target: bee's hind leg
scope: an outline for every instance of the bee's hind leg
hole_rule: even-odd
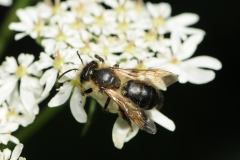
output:
[[[84,97],[85,94],[88,94],[94,91],[92,90],[94,89],[90,88],[86,90],[81,92],[81,93]]]

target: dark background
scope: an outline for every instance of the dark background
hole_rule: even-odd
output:
[[[185,84],[175,84],[168,88],[168,92],[164,92],[165,100],[165,104],[161,111],[176,123],[176,130],[171,132],[159,126],[157,134],[151,135],[143,131],[141,131],[120,150],[114,147],[111,134],[113,125],[118,115],[110,114],[106,115],[102,112],[100,107],[97,107],[89,130],[86,136],[82,139],[80,136],[83,125],[76,122],[70,112],[70,108],[66,107],[36,133],[23,142],[24,148],[21,155],[25,157],[29,160],[58,159],[62,160],[69,159],[148,159],[175,160],[236,160],[240,159],[240,145],[239,86],[239,26],[239,5],[233,1],[215,0],[173,0],[168,2],[172,7],[172,16],[185,12],[197,13],[200,17],[200,20],[194,27],[202,29],[207,33],[203,41],[199,46],[194,56],[203,55],[208,55],[218,59],[222,62],[223,67],[220,71],[216,71],[216,78],[211,82],[203,85]],[[17,42],[12,41],[6,51],[6,55],[12,55],[20,53],[38,53],[42,50],[29,38],[25,38]],[[8,8],[0,7],[2,17]],[[88,110],[88,105],[85,109]]]

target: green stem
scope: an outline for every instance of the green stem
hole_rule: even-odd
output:
[[[0,35],[1,33],[0,40],[0,57],[2,56],[3,52],[4,52],[6,47],[8,47],[9,43],[9,41],[13,38],[13,34],[14,32],[8,29],[9,24],[12,22],[18,21],[17,20],[16,11],[17,9],[25,7],[34,2],[38,1],[39,0],[32,1],[34,0],[17,0],[13,2],[13,4],[7,13],[5,17],[0,26]]]
[[[81,137],[84,137],[88,131],[90,126],[93,119],[94,111],[95,113],[96,104],[96,100],[93,98],[91,98],[90,105],[88,113],[88,119],[83,128],[81,133]]]

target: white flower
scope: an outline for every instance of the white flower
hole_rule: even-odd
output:
[[[159,67],[165,69],[174,73],[178,75],[179,77],[179,82],[181,83],[185,83],[189,81],[190,83],[199,84],[203,84],[213,80],[215,76],[215,73],[211,70],[209,69],[217,70],[221,69],[222,65],[220,61],[215,58],[208,56],[200,56],[189,59],[192,56],[196,49],[198,44],[202,41],[204,34],[197,34],[190,36],[187,40],[182,43],[179,36],[173,34],[171,38],[172,42],[172,53],[170,52],[163,54],[159,54],[159,59],[161,59],[162,62],[155,66],[155,67]],[[166,59],[163,63],[162,59]]]
[[[18,40],[24,37],[25,36],[29,35],[34,39],[35,39],[40,36],[41,36],[45,29],[45,24],[44,20],[40,18],[39,11],[35,8],[37,7],[28,7],[24,9],[18,9],[16,13],[21,22],[13,22],[9,25],[9,29],[22,32],[15,35],[15,40]]]
[[[27,111],[36,113],[37,114],[39,109],[37,104],[37,100],[38,93],[42,91],[42,87],[40,86],[39,81],[37,78],[32,76],[32,75],[37,76],[41,75],[41,72],[37,71],[36,68],[36,63],[32,63],[34,59],[34,56],[29,54],[23,54],[23,53],[18,56],[18,64],[14,57],[6,57],[6,61],[3,62],[2,66],[5,72],[9,74],[9,75],[4,78],[1,86],[0,87],[0,93],[1,95],[0,100],[0,104],[2,104],[9,96],[13,91],[16,86],[16,89],[18,85],[17,83],[20,79],[20,83],[19,92],[21,100]]]
[[[54,85],[56,81],[58,74],[64,64],[69,63],[74,63],[74,61],[79,60],[76,53],[77,53],[77,50],[68,48],[68,49],[58,51],[54,56],[54,58],[50,57],[49,54],[42,52],[40,54],[40,58],[38,66],[38,68],[36,69],[40,70],[44,69],[49,68],[49,69],[45,71],[40,80],[40,84],[43,85],[45,85],[45,88],[41,96],[46,96],[50,91]]]
[[[177,32],[182,35],[181,36],[182,38],[186,38],[186,35],[189,34],[195,34],[201,32],[202,32],[202,30],[191,28],[186,27],[196,23],[199,19],[198,15],[191,13],[185,13],[178,15],[174,17],[170,17],[171,11],[171,6],[167,3],[151,4],[153,3],[148,2],[147,5],[146,5],[148,10],[152,17],[152,23],[151,21],[152,26],[148,29],[155,28],[157,28],[158,32],[160,35],[171,32]]]
[[[112,136],[114,145],[116,148],[120,149],[123,147],[124,143],[129,141],[130,140],[138,133],[139,129],[136,124],[132,123],[132,129],[127,122],[120,117],[119,116],[114,124],[112,132]],[[156,109],[151,109],[153,110],[144,111],[148,114],[149,118],[150,118],[160,125],[167,129],[171,131],[174,131],[175,129],[175,125],[173,121],[168,118]]]
[[[23,144],[19,143],[21,144],[17,144],[14,149],[11,155],[11,151],[7,148],[3,150],[3,152],[0,151],[0,160],[26,160],[26,158],[20,157],[19,157],[21,153],[23,148]]]
[[[45,32],[44,34],[43,32],[44,39],[42,40],[42,44],[44,47],[46,52],[49,53],[54,53],[61,49],[65,49],[69,46],[71,46],[75,48],[78,48],[82,46],[82,42],[79,34],[73,34],[75,33],[72,28],[68,25],[63,25],[61,26],[49,26]]]
[[[76,120],[81,123],[85,123],[87,120],[87,115],[84,109],[85,101],[86,101],[86,97],[81,95],[82,88],[79,79],[78,74],[75,74],[77,73],[73,71],[63,75],[66,77],[69,79],[70,79],[70,81],[66,81],[60,88],[57,94],[52,98],[48,104],[49,107],[55,107],[64,104],[69,98],[71,94],[70,103],[70,108],[73,115]],[[70,65],[64,65],[63,67],[63,71],[66,71],[70,69],[76,68],[76,66]]]
[[[7,6],[13,5],[12,4],[12,0],[0,0],[0,5]]]

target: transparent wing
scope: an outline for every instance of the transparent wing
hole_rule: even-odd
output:
[[[133,121],[140,129],[144,130],[149,133],[154,134],[156,133],[156,127],[154,123],[154,121],[147,117],[146,113],[134,103],[132,101],[125,97],[115,91],[111,89],[105,89],[104,91],[111,99],[117,103],[121,110],[123,110],[123,111],[127,117]]]
[[[143,81],[144,82],[152,84],[155,88],[163,90],[166,90],[167,87],[172,84],[178,81],[178,76],[168,71],[160,69],[152,69],[144,70],[130,69],[114,68],[114,71],[116,74],[124,76],[130,79]]]

